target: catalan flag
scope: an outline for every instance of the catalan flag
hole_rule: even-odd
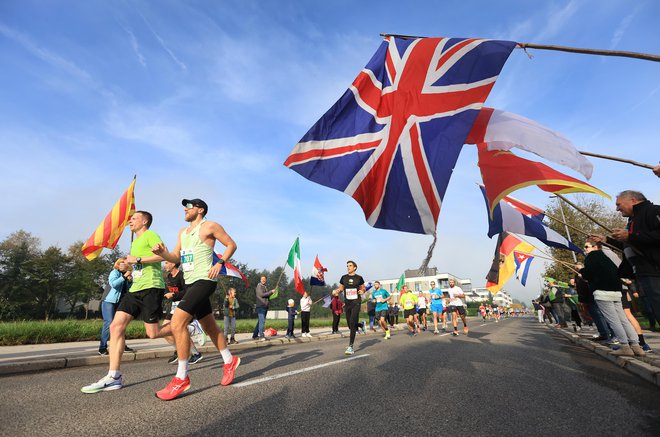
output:
[[[115,248],[130,218],[135,212],[135,203],[134,190],[136,179],[134,178],[131,184],[88,240],[82,247],[82,254],[90,261],[98,257],[104,247],[111,249]]]
[[[609,199],[609,195],[587,183],[559,172],[544,164],[519,157],[510,152],[497,150],[489,151],[485,144],[478,145],[479,165],[489,205],[489,214],[492,219],[494,209],[502,199],[514,191],[532,185],[536,185],[543,191],[562,194],[580,192],[587,192],[601,195]]]

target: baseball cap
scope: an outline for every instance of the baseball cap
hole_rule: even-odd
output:
[[[193,206],[194,207],[199,207],[204,208],[204,214],[205,216],[208,212],[208,205],[202,200],[198,198],[194,198],[196,199],[183,199],[181,204],[185,207],[189,204]]]
[[[295,303],[296,302],[292,299],[289,299],[288,301],[288,305],[294,305]]]

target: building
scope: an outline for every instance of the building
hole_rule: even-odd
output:
[[[498,293],[493,296],[493,303],[497,304],[498,306],[509,307],[513,304],[513,300],[509,293],[501,289]]]

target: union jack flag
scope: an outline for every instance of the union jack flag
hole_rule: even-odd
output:
[[[344,94],[296,145],[284,164],[311,181],[339,190],[351,196],[361,205],[368,223],[373,227],[417,233],[431,234],[435,231],[442,201],[450,177],[462,146],[479,112],[516,42],[474,39],[436,38],[406,39],[387,37],[367,65]]]

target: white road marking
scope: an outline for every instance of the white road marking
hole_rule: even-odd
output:
[[[235,384],[231,384],[235,387],[243,387],[273,380],[302,373],[319,369],[325,367],[337,364],[345,363],[345,362],[369,356],[371,354],[363,354],[351,357],[313,366],[308,368],[301,369],[270,376],[248,381]]]

